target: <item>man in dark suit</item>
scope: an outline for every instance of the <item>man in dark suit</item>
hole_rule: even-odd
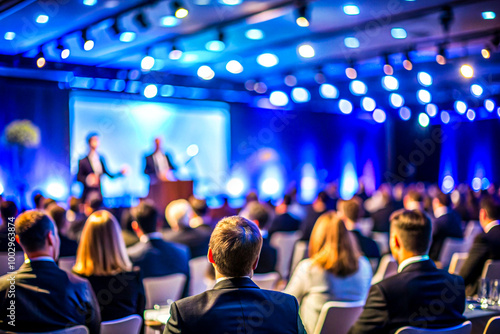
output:
[[[361,200],[359,197],[354,197],[349,200],[338,200],[338,212],[340,216],[344,222],[346,229],[352,233],[356,239],[359,247],[361,251],[367,258],[374,259],[380,259],[380,251],[376,242],[373,240],[363,235],[360,231],[358,227],[357,222],[360,216]]]
[[[258,226],[261,233],[263,239],[262,246],[260,254],[259,263],[257,267],[253,272],[258,274],[267,273],[277,271],[275,270],[277,259],[277,252],[275,248],[270,245],[270,241],[268,235],[267,228],[270,218],[269,209],[264,204],[257,202],[252,202],[247,205],[248,215],[248,219],[253,222]]]
[[[435,219],[433,223],[433,234],[431,247],[429,253],[430,258],[436,261],[439,259],[440,252],[446,238],[453,238],[462,239],[463,235],[462,222],[460,216],[455,211],[450,208],[451,202],[449,195],[445,194],[438,190],[437,196],[432,201],[432,205]]]
[[[137,207],[133,208],[131,213],[135,220],[132,223],[132,227],[139,238],[140,242],[128,248],[127,252],[134,265],[140,267],[143,278],[152,277],[156,277],[179,273],[185,274],[187,278],[185,291],[187,294],[187,288],[189,280],[189,266],[188,262],[190,257],[189,250],[186,246],[167,242],[162,239],[162,235],[159,231],[159,227],[158,213],[153,204],[143,200]]]
[[[16,240],[20,243],[29,259],[29,262],[23,264],[17,272],[0,277],[0,329],[8,331],[23,332],[41,332],[52,331],[78,325],[86,325],[91,333],[99,333],[101,320],[98,302],[88,281],[59,269],[55,262],[59,255],[59,240],[56,226],[48,216],[39,211],[26,211],[17,218],[15,222]]]
[[[364,309],[359,319],[350,330],[348,334],[355,334],[368,333],[372,334],[383,333],[393,333],[403,326],[410,326],[433,329],[450,327],[458,325],[464,321],[463,313],[465,308],[465,295],[463,279],[458,276],[450,274],[443,270],[438,270],[428,255],[431,238],[432,228],[430,219],[420,210],[411,211],[403,209],[395,212],[390,218],[391,226],[390,246],[392,254],[399,265],[397,274],[371,286]]]
[[[217,282],[214,288],[195,296],[182,299],[173,303],[170,310],[170,317],[163,334],[176,333],[186,334],[193,333],[217,334],[222,333],[306,333],[298,312],[299,308],[297,300],[292,296],[279,292],[260,289],[251,279],[254,270],[258,263],[262,239],[258,226],[243,217],[233,216],[222,219],[217,225],[211,237],[208,258],[214,267]]]
[[[155,184],[159,181],[164,181],[172,179],[173,175],[171,175],[171,172],[177,170],[169,154],[162,151],[161,146],[161,139],[156,137],[155,142],[155,149],[153,153],[145,157],[145,168],[144,173],[150,177],[151,184]]]
[[[83,184],[83,191],[81,201],[85,202],[86,198],[91,192],[95,192],[102,197],[101,186],[101,176],[105,174],[112,178],[126,174],[127,170],[124,168],[117,174],[112,174],[107,170],[104,158],[97,153],[97,149],[99,144],[99,138],[97,133],[92,133],[87,136],[87,141],[89,148],[89,154],[83,159],[79,160],[79,164],[77,176],[77,180]]]
[[[490,259],[495,260],[500,260],[500,228],[499,224],[500,216],[500,204],[498,200],[491,197],[484,197],[480,202],[480,209],[479,220],[484,232],[476,236],[466,261],[460,270],[460,274],[464,279],[466,286],[466,293],[470,296],[474,295],[477,291],[478,281],[481,276],[485,262]]]
[[[295,216],[289,212],[289,207],[292,202],[292,197],[289,195],[285,195],[283,201],[276,209],[277,216],[274,219],[269,229],[269,236],[276,232],[286,232],[297,231],[300,227],[300,220]]]

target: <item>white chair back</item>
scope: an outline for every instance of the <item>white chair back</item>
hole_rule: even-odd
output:
[[[439,256],[439,261],[442,267],[446,269],[449,267],[453,253],[459,253],[468,252],[471,245],[471,243],[467,241],[462,239],[452,238],[446,238],[443,243]]]
[[[280,278],[280,274],[276,272],[269,272],[271,273],[261,274],[254,274],[252,278],[253,281],[262,289],[273,290],[276,286]]]
[[[369,237],[372,235],[372,231],[374,223],[373,219],[370,217],[366,217],[368,218],[363,218],[359,219],[358,224],[359,229],[362,234],[367,237]]]
[[[390,252],[389,245],[389,233],[383,232],[373,232],[371,237],[377,244],[380,251],[380,254],[387,254]]]
[[[472,242],[477,235],[483,232],[483,229],[480,224],[479,221],[469,221],[466,226],[464,232],[464,240],[466,240]]]
[[[88,327],[81,325],[78,326],[76,326],[63,329],[54,331],[44,332],[29,333],[27,332],[14,332],[10,331],[6,332],[7,331],[0,330],[0,333],[10,334],[14,334],[18,333],[19,334],[89,334]]]
[[[289,274],[290,264],[291,266],[292,255],[295,243],[301,236],[301,231],[295,231],[293,232],[275,232],[271,237],[270,243],[277,251],[277,258],[276,271],[280,273],[283,278],[287,278]]]
[[[498,316],[490,318],[485,328],[484,334],[496,334],[500,333],[500,316]]]
[[[25,258],[23,252],[16,252],[15,256],[10,259],[9,260],[9,256],[7,252],[1,252],[0,255],[0,276],[2,276],[8,273],[9,272],[13,272],[17,270],[23,263]],[[13,262],[13,267],[10,267],[9,261]]]
[[[346,302],[331,301],[324,304],[320,313],[314,332],[314,334],[346,334],[362,313],[365,302],[363,299],[362,301]]]
[[[185,283],[187,277],[183,274],[173,274],[165,276],[144,278],[143,282],[146,298],[146,309],[152,309],[156,305],[167,305],[169,300],[174,301],[178,300],[181,296]]]
[[[434,333],[438,334],[470,334],[472,329],[472,325],[471,321],[467,321],[459,325],[454,327],[441,329],[425,329],[408,326],[398,329],[395,334],[430,334]]]
[[[381,259],[377,271],[373,277],[371,283],[372,285],[377,283],[388,277],[392,276],[396,274],[397,274],[398,265],[396,261],[394,259],[391,254],[385,254]]]
[[[105,321],[101,323],[101,327],[100,332],[102,334],[117,334],[115,333],[124,334],[139,334],[142,323],[142,317],[138,315],[132,315],[127,317],[111,321]]]
[[[206,256],[202,256],[200,257],[194,258],[189,261],[190,274],[189,289],[189,295],[191,296],[196,295],[203,292],[207,290],[207,286],[205,282],[205,276],[210,265]]]
[[[58,264],[59,268],[67,272],[72,272],[72,269],[76,261],[76,257],[61,257],[60,259],[59,257]]]
[[[290,272],[293,273],[293,272],[300,261],[307,257],[308,247],[308,243],[309,242],[300,240],[296,242],[294,247],[292,260]]]
[[[449,274],[458,274],[468,257],[468,253],[466,252],[462,252],[464,253],[454,253],[452,256],[448,270]]]
[[[487,260],[483,268],[483,270],[481,278],[485,278],[490,280],[495,279],[500,279],[500,260],[492,261],[494,260]]]

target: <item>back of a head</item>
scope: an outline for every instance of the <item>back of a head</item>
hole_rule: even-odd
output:
[[[360,202],[359,198],[354,197],[349,200],[342,201],[340,205],[341,205],[342,211],[345,216],[350,220],[354,222],[357,222],[359,218],[360,214]]]
[[[138,206],[132,209],[132,213],[135,219],[144,233],[151,233],[156,232],[157,226],[158,212],[155,207],[151,202],[147,201],[141,201]]]
[[[125,244],[120,229],[119,224],[114,216],[109,211],[101,210],[93,213],[89,216],[83,229],[77,253],[77,257],[74,269],[76,273],[86,276],[97,275],[113,275],[117,273],[131,270],[132,265],[126,252]]]
[[[265,205],[261,203],[257,202],[252,202],[247,205],[248,212],[248,219],[252,221],[258,221],[259,227],[261,230],[265,230],[268,224],[270,219],[270,215],[269,211]]]
[[[480,209],[484,209],[489,220],[500,220],[500,202],[495,197],[488,195],[485,196],[480,199]]]
[[[209,246],[212,252],[214,262],[219,273],[227,277],[236,277],[247,276],[252,272],[253,266],[260,253],[262,242],[262,237],[258,228],[254,223],[245,218],[238,216],[232,216],[224,218],[218,222],[211,236]]]
[[[39,191],[35,191],[33,196],[33,200],[34,208],[37,209],[41,209],[43,203],[44,197]]]
[[[451,205],[451,199],[449,195],[448,194],[444,194],[441,190],[439,190],[436,192],[435,199],[442,205],[448,207]]]
[[[396,233],[400,238],[402,244],[401,246],[408,251],[420,255],[427,254],[431,243],[432,227],[431,222],[427,215],[422,210],[409,210],[401,209],[393,213],[390,218],[391,226],[391,233]]]
[[[56,231],[55,225],[49,217],[41,211],[37,210],[28,210],[18,216],[15,222],[15,229],[21,245],[27,252],[35,252],[43,249],[46,243],[47,235],[51,230],[54,234]]]
[[[46,211],[48,215],[52,218],[58,229],[60,231],[62,230],[66,222],[66,210],[60,206],[56,204],[53,204],[48,207]]]
[[[290,205],[292,202],[292,196],[290,194],[286,194],[283,198],[283,204],[286,205]]]
[[[9,220],[8,219],[13,217],[14,218],[17,216],[18,212],[17,206],[16,206],[15,202],[9,200],[7,201],[2,201],[0,205],[0,214],[4,225],[8,225],[5,223]]]
[[[51,206],[55,204],[57,204],[57,203],[54,199],[50,198],[46,198],[44,201],[43,205],[43,209],[46,210]]]
[[[74,212],[80,212],[80,203],[81,203],[79,199],[73,196],[71,196],[69,202],[69,209]]]
[[[206,215],[208,211],[208,206],[205,199],[199,199],[193,196],[191,196],[189,200],[190,203],[196,215],[201,217]]]
[[[189,228],[189,222],[193,215],[193,211],[191,205],[187,200],[183,199],[179,199],[169,203],[165,210],[165,217],[170,226],[174,228],[177,227],[181,229],[185,229]]]
[[[406,197],[410,200],[414,202],[419,202],[419,203],[423,202],[423,198],[420,192],[416,191],[418,190],[410,189],[406,195]]]

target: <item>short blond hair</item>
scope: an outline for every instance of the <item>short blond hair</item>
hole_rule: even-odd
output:
[[[172,228],[177,227],[181,229],[189,228],[189,222],[193,215],[193,210],[191,204],[187,200],[183,199],[179,199],[169,203],[165,210],[165,217],[167,221]]]
[[[132,264],[127,254],[125,245],[118,222],[114,216],[109,212],[105,210],[99,210],[90,215],[87,220],[83,229],[77,253],[76,262],[72,271],[84,276],[90,276],[94,275],[99,276],[114,275],[118,273],[132,270]]]

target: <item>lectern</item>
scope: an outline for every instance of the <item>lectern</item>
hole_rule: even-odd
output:
[[[150,187],[148,197],[150,199],[154,202],[161,215],[164,215],[165,209],[168,204],[173,201],[179,199],[188,199],[193,193],[193,181],[159,181],[154,184],[151,184]]]

